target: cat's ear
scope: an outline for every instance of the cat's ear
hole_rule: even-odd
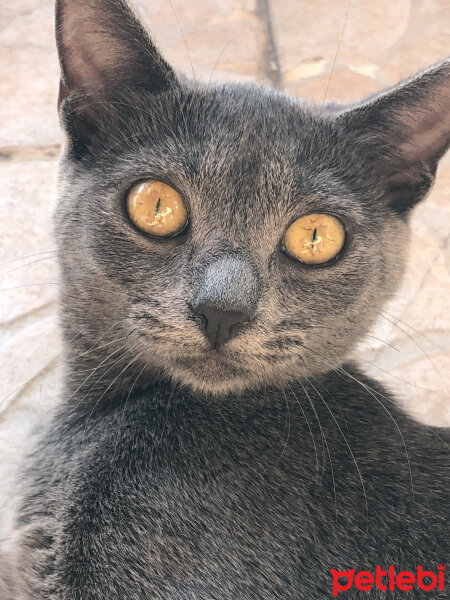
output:
[[[148,90],[156,94],[174,85],[176,77],[172,69],[163,59],[141,24],[124,0],[56,0],[56,37],[61,69],[61,79],[58,105],[66,109],[63,118],[67,126],[67,113],[73,122],[69,126],[82,142],[85,135],[89,138],[96,125],[106,100],[114,96],[114,91],[121,87],[130,87]]]
[[[337,118],[345,127],[350,135],[355,135],[374,149],[371,161],[379,175],[386,185],[386,198],[391,206],[400,212],[406,211],[422,198],[430,188],[434,180],[438,162],[450,145],[450,59],[447,60],[390,89],[385,91],[350,109],[342,112]]]

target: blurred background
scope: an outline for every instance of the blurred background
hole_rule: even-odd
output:
[[[0,0],[0,456],[0,481],[3,485],[11,473],[13,462],[25,449],[32,424],[55,406],[60,376],[60,347],[55,309],[57,273],[51,230],[51,215],[55,201],[55,174],[62,138],[56,110],[59,70],[54,41],[52,0]],[[325,99],[346,102],[357,100],[395,82],[445,57],[450,51],[450,0],[192,0],[139,0],[133,4],[143,18],[167,59],[178,69],[201,80],[236,80],[276,86],[320,105]],[[450,426],[450,403],[447,380],[450,370],[450,156],[441,163],[435,187],[430,196],[413,214],[409,267],[400,294],[386,309],[371,337],[362,346],[358,357],[368,371],[393,389],[411,413],[424,422]]]

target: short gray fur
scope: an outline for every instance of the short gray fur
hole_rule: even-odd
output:
[[[450,139],[450,64],[448,60],[393,88],[354,106],[309,106],[282,93],[253,85],[195,83],[173,72],[122,0],[60,0],[57,4],[57,39],[62,69],[60,114],[68,139],[61,165],[55,228],[60,264],[60,314],[65,346],[65,385],[60,407],[22,471],[12,549],[1,569],[2,600],[246,600],[287,599],[318,600],[331,598],[331,569],[373,569],[378,565],[414,570],[420,564],[429,569],[449,560],[449,431],[427,428],[405,416],[388,390],[362,375],[346,358],[376,319],[385,301],[393,295],[401,278],[408,239],[408,214],[428,191]],[[124,209],[124,194],[129,186],[143,177],[162,180],[179,190],[189,209],[189,226],[180,236],[164,240],[148,237],[131,224]],[[338,216],[347,228],[347,244],[340,256],[325,266],[309,267],[287,257],[282,248],[283,233],[293,220],[314,211]],[[213,354],[194,305],[206,299],[225,309],[247,311],[252,318]],[[447,592],[404,592],[402,598],[447,598]],[[342,593],[343,598],[387,598],[382,591]]]

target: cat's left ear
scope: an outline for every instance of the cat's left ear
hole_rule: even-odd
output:
[[[425,196],[434,181],[438,162],[450,145],[450,58],[443,62],[404,82],[371,98],[359,105],[340,113],[337,120],[357,142],[361,141],[361,147],[372,148],[373,154],[369,153],[370,161],[386,185],[386,199],[391,206],[400,213],[406,211]]]

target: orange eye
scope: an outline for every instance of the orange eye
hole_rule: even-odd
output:
[[[284,248],[289,256],[306,264],[322,264],[327,262],[337,256],[344,246],[346,235],[345,228],[341,221],[332,216],[324,214],[310,214],[298,219],[288,227],[285,233],[284,240]]]
[[[129,217],[138,228],[144,232],[157,237],[173,237],[184,229],[188,221],[188,215],[186,206],[181,197],[173,188],[162,182],[154,180],[147,180],[136,183],[127,193],[126,206]]]

